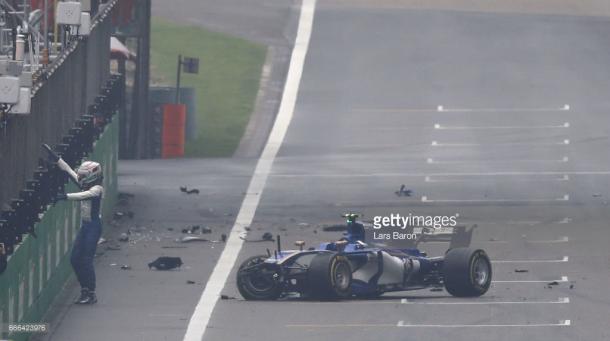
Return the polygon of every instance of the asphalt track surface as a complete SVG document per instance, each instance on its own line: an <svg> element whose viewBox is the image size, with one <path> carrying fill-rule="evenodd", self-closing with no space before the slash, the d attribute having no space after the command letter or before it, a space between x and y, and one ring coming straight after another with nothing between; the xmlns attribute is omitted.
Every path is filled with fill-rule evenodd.
<svg viewBox="0 0 610 341"><path fill-rule="evenodd" d="M424 291L387 295L378 300L334 302L249 302L239 299L218 301L205 332L204 340L325 340L345 338L356 340L472 340L599 340L609 338L605 325L609 308L608 281L608 190L610 170L608 147L608 79L604 72L610 65L610 48L606 42L610 27L606 18L535 14L466 12L342 6L320 0L316 9L313 31L292 121L272 168L255 215L252 231L266 230L282 235L285 243L301 239L311 244L340 237L340 233L324 233L317 225L338 222L340 212L361 211L368 217L393 214L459 215L461 224L477 224L471 246L485 248L494 261L494 284L486 296L475 299L454 299L444 292ZM244 243L238 262L274 246L263 243ZM222 293L239 298L232 272ZM403 183L415 193L411 198L397 197L393 193ZM447 244L422 245L432 255L442 255ZM545 287L556 279L558 286Z"/></svg>
<svg viewBox="0 0 610 341"><path fill-rule="evenodd" d="M292 120L271 168L247 238L256 239L266 231L281 235L286 248L295 240L305 240L309 246L342 236L337 232L323 232L321 225L341 223L341 212L362 211L365 220L393 213L431 215L460 215L458 223L469 226L476 224L471 245L485 249L494 261L494 283L486 296L475 299L456 299L443 292L424 291L388 294L377 300L246 302L236 292L234 271L230 273L220 293L237 299L218 300L206 328L203 340L326 340L344 338L355 340L474 340L602 340L610 338L605 327L610 300L607 290L610 260L608 223L610 162L608 137L609 81L605 71L610 65L610 22L604 17L559 14L477 11L402 6L399 1L385 0L377 2L320 0L317 4L312 34ZM121 190L137 195L131 206L137 217L107 230L112 237L132 226L146 227L139 242L123 244L120 251L108 251L97 259L99 304L93 307L75 307L62 298L49 340L181 340L222 250L222 244L189 244L183 249L165 249L182 235L176 229L196 223L213 226L212 240L231 230L255 168L255 159L235 159L166 161L162 160L120 162ZM145 264L160 255L181 256L186 264L180 271L164 272L149 271ZM244 242L235 264L275 246L270 243ZM420 246L431 255L442 255L448 244L432 243ZM188 196L177 191L180 184L201 189L200 196ZM393 195L402 183L414 192L410 199ZM245 21L234 33L254 39ZM123 271L109 264L131 264L132 271ZM556 279L559 285L547 289L546 284Z"/></svg>

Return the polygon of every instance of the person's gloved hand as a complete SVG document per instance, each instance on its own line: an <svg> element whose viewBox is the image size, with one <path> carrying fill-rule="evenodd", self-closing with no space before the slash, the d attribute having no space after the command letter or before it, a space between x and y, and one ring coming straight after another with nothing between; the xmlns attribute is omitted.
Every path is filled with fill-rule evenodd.
<svg viewBox="0 0 610 341"><path fill-rule="evenodd" d="M47 144L43 144L42 147L46 150L48 154L48 158L51 162L56 163L59 161L60 157L57 153L55 153L51 147Z"/></svg>
<svg viewBox="0 0 610 341"><path fill-rule="evenodd" d="M55 198L56 203L57 201L66 200L67 198L67 194L65 193L58 193Z"/></svg>

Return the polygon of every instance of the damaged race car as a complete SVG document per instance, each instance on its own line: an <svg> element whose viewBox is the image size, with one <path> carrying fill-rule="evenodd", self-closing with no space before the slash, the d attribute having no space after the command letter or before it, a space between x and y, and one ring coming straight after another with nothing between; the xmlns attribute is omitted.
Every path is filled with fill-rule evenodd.
<svg viewBox="0 0 610 341"><path fill-rule="evenodd" d="M243 262L237 272L237 285L240 293L247 300L273 300L293 294L300 294L301 297L319 299L344 299L352 297L373 298L388 292L414 290L428 288L445 288L451 295L459 297L477 297L485 294L491 285L492 273L491 261L482 249L462 248L449 249L443 257L431 257L417 249L395 249L371 247L365 243L365 230L363 224L357 221L358 214L350 213L342 216L347 217L347 232L341 240L333 242L323 243L317 248L303 249L304 242L300 241L295 243L301 250L281 250L279 235L277 239L277 250L272 254L250 257Z"/></svg>

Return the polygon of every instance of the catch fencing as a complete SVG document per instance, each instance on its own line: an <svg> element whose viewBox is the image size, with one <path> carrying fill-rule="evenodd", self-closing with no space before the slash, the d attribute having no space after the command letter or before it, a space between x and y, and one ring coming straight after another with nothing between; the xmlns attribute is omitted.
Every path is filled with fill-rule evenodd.
<svg viewBox="0 0 610 341"><path fill-rule="evenodd" d="M40 147L42 143L55 144L59 142L62 136L87 109L108 79L110 72L110 39L113 27L109 8L99 13L94 22L94 26L89 37L78 39L43 71L35 75L31 111L30 115L10 115L6 128L0 130L0 206L17 196L26 179L37 166L38 158L44 155Z"/></svg>

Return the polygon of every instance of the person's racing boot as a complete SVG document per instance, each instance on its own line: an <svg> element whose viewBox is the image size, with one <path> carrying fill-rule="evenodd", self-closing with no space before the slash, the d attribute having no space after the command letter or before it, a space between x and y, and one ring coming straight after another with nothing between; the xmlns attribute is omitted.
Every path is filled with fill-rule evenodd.
<svg viewBox="0 0 610 341"><path fill-rule="evenodd" d="M94 291L89 291L88 289L84 288L82 289L81 290L81 295L77 301L76 300L75 304L87 305L85 304L95 304L97 301L97 299Z"/></svg>

